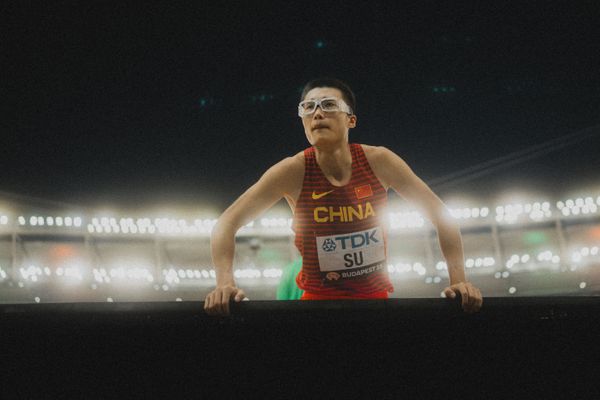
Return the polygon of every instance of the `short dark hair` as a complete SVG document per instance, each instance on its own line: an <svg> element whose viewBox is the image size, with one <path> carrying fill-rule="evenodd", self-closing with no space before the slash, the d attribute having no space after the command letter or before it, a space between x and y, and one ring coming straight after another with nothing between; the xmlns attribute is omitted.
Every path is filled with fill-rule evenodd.
<svg viewBox="0 0 600 400"><path fill-rule="evenodd" d="M353 92L349 86L345 83L337 79L333 78L318 78L310 81L305 85L302 92L300 101L303 101L307 93L311 90L318 87L328 87L335 88L341 91L343 99L348 105L350 107L353 114L356 112L356 101L355 96Z"/></svg>

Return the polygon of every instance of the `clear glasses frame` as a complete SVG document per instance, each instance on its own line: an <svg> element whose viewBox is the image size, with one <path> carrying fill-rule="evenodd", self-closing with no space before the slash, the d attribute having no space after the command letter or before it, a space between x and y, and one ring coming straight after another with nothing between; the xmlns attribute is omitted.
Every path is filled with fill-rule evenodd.
<svg viewBox="0 0 600 400"><path fill-rule="evenodd" d="M350 107L341 99L334 97L325 97L327 98L317 99L305 100L299 103L298 108L298 116L302 118L302 117L313 114L316 111L317 107L321 107L321 110L325 112L334 112L341 111L346 113L352 116L352 111ZM328 105L323 106L323 103L329 101L334 101L334 107L326 106ZM310 104L312 107L308 107L308 112L306 106Z"/></svg>

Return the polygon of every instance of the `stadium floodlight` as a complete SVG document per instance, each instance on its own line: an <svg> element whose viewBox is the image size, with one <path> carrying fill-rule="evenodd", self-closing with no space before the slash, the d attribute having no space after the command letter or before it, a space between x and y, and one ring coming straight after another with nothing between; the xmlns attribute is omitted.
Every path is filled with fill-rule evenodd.
<svg viewBox="0 0 600 400"><path fill-rule="evenodd" d="M484 266L493 266L495 263L495 259L492 257L485 257L484 260Z"/></svg>
<svg viewBox="0 0 600 400"><path fill-rule="evenodd" d="M573 208L575 206L575 202L571 199L567 199L565 203L568 208Z"/></svg>
<svg viewBox="0 0 600 400"><path fill-rule="evenodd" d="M82 275L81 270L79 267L75 266L73 267L66 267L65 270L65 277L69 277L74 278L79 281L83 280L82 279Z"/></svg>
<svg viewBox="0 0 600 400"><path fill-rule="evenodd" d="M98 269L93 269L94 280L99 283L101 283L103 282L103 278L97 270Z"/></svg>
<svg viewBox="0 0 600 400"><path fill-rule="evenodd" d="M268 278L279 278L282 276L282 272L284 272L279 268L268 268L262 271L262 273L263 277Z"/></svg>

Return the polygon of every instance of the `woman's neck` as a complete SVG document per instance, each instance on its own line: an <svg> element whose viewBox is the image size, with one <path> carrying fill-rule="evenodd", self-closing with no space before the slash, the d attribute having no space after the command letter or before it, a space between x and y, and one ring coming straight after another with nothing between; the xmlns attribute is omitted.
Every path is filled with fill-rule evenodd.
<svg viewBox="0 0 600 400"><path fill-rule="evenodd" d="M351 174L352 159L352 155L349 148L349 144L347 142L335 147L326 149L315 147L315 154L317 163L326 177L333 178L335 181L342 182L350 178Z"/></svg>

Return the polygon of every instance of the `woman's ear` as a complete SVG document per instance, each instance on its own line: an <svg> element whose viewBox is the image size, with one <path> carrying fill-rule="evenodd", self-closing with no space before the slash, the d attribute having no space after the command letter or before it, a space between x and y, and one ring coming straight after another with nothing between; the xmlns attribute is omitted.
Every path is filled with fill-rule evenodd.
<svg viewBox="0 0 600 400"><path fill-rule="evenodd" d="M355 128L356 126L357 121L357 117L355 115L351 115L350 117L349 115L348 128Z"/></svg>

